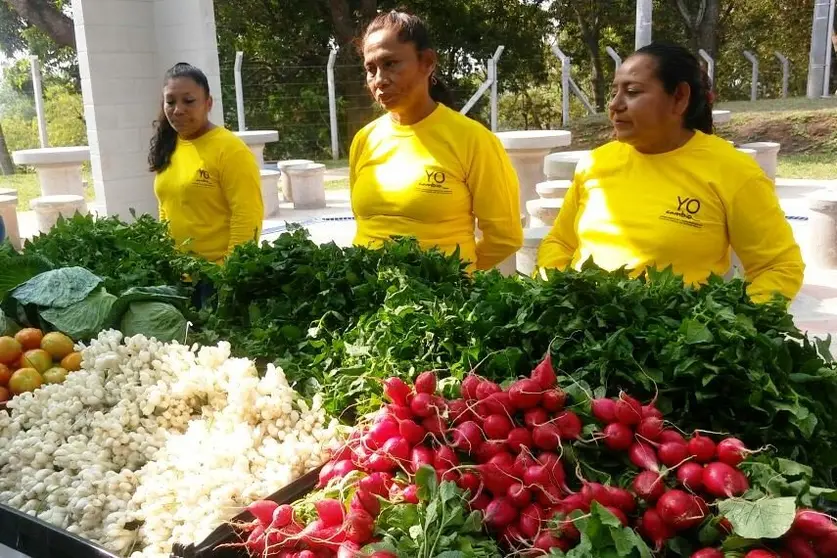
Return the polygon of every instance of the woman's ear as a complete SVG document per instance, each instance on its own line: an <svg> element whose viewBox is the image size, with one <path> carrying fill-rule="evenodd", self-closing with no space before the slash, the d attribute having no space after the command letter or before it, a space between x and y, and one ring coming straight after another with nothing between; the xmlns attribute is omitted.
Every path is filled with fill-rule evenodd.
<svg viewBox="0 0 837 558"><path fill-rule="evenodd" d="M207 104L207 111L210 112L212 111L214 104L214 100L212 96L211 95L208 97Z"/></svg>
<svg viewBox="0 0 837 558"><path fill-rule="evenodd" d="M428 79L433 75L436 70L438 63L438 57L436 52L432 49L426 49L420 53L420 61L424 69Z"/></svg>
<svg viewBox="0 0 837 558"><path fill-rule="evenodd" d="M691 98L691 88L686 82L679 83L674 92L674 102L675 100L674 108L677 116L682 116L687 113Z"/></svg>

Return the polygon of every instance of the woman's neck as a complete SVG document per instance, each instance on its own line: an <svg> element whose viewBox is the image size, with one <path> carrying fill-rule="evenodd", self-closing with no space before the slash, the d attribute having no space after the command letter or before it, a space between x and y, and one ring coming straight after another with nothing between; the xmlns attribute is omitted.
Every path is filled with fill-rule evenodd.
<svg viewBox="0 0 837 558"><path fill-rule="evenodd" d="M208 121L204 126L203 126L196 132L187 136L183 135L179 136L183 139L187 141L192 141L197 139L201 137L215 128L215 125Z"/></svg>
<svg viewBox="0 0 837 558"><path fill-rule="evenodd" d="M390 112L390 117L396 124L408 126L418 123L427 117L437 108L438 104L431 97L425 97L421 102L402 111L397 111Z"/></svg>
<svg viewBox="0 0 837 558"><path fill-rule="evenodd" d="M695 131L682 128L676 132L661 138L653 143L645 145L634 145L635 149L639 152L648 155L661 154L673 151L682 147L695 135Z"/></svg>

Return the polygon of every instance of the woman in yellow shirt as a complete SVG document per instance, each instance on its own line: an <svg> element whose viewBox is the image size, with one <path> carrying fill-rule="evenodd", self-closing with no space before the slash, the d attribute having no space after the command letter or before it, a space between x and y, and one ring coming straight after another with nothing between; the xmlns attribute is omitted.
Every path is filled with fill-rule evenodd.
<svg viewBox="0 0 837 558"><path fill-rule="evenodd" d="M149 161L151 171L156 173L154 187L159 203L160 220L168 220L170 233L179 246L212 262L221 263L235 246L259 238L262 226L263 210L260 173L255 157L243 141L231 132L210 122L209 117L213 102L207 78L202 71L188 64L179 63L167 72L164 83L162 111L156 123L156 132L151 142Z"/></svg>
<svg viewBox="0 0 837 558"><path fill-rule="evenodd" d="M774 186L753 159L713 134L711 87L696 58L683 47L656 43L638 50L619 68L614 79L609 114L617 140L595 150L578 165L574 180L552 229L539 248L538 262L539 268L577 268L590 258L605 270L626 267L640 273L650 266L671 267L689 283L703 282L713 272L721 276L730 269L730 248L741 258L752 299L765 301L777 292L792 299L802 286L804 267L799 248L775 194Z"/></svg>
<svg viewBox="0 0 837 558"><path fill-rule="evenodd" d="M378 245L392 236L414 236L424 248L437 247L448 254L459 248L460 258L478 269L490 269L516 252L522 244L518 178L497 136L479 123L451 109L450 94L435 74L437 58L430 46L427 28L417 16L393 11L378 16L365 30L362 49L369 91L388 113L366 126L353 139L350 154L350 183L352 207L357 221L356 245ZM475 222L483 234L479 243L475 238Z"/></svg>

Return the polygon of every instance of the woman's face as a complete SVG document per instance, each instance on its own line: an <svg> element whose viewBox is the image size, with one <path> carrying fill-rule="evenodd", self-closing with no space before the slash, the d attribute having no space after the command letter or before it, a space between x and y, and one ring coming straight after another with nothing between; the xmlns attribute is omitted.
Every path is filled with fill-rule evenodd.
<svg viewBox="0 0 837 558"><path fill-rule="evenodd" d="M689 101L689 87L685 84L680 84L672 95L667 93L657 75L657 62L653 57L646 55L636 55L628 58L617 71L613 83L609 108L609 116L614 128L617 139L640 149L658 145L682 130L683 120Z"/></svg>
<svg viewBox="0 0 837 558"><path fill-rule="evenodd" d="M188 139L200 135L207 127L212 106L212 99L199 84L189 77L178 77L169 80L164 86L163 95L164 100L163 107L166 118L181 137Z"/></svg>
<svg viewBox="0 0 837 558"><path fill-rule="evenodd" d="M431 50L418 52L413 43L399 41L395 30L383 29L369 34L364 42L363 51L367 84L372 95L383 108L390 112L399 112L425 102L429 96L429 81L435 67L435 55Z"/></svg>

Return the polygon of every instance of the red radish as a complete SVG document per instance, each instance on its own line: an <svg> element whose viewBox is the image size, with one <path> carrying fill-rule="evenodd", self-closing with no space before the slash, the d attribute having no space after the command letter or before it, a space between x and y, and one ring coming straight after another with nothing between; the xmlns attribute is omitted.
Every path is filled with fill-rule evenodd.
<svg viewBox="0 0 837 558"><path fill-rule="evenodd" d="M659 443L679 443L684 445L688 444L685 439L678 431L669 429L662 432L659 438Z"/></svg>
<svg viewBox="0 0 837 558"><path fill-rule="evenodd" d="M696 433L688 442L689 453L694 456L699 463L708 463L714 459L716 450L716 445L710 438Z"/></svg>
<svg viewBox="0 0 837 558"><path fill-rule="evenodd" d="M634 491L639 498L650 504L655 502L665 493L666 489L662 478L658 473L650 471L642 471L634 480L632 486Z"/></svg>
<svg viewBox="0 0 837 558"><path fill-rule="evenodd" d="M439 415L435 415L423 419L421 424L424 429L429 433L437 436L441 436L446 429L446 425L443 419Z"/></svg>
<svg viewBox="0 0 837 558"><path fill-rule="evenodd" d="M690 558L724 558L724 553L720 550L712 548L704 548L692 554Z"/></svg>
<svg viewBox="0 0 837 558"><path fill-rule="evenodd" d="M399 436L389 439L383 446L382 451L398 463L403 465L409 458L411 449L411 444L405 439Z"/></svg>
<svg viewBox="0 0 837 558"><path fill-rule="evenodd" d="M542 464L529 452L525 452L517 455L514 460L514 466L513 470L515 475L521 477L529 467L530 467Z"/></svg>
<svg viewBox="0 0 837 558"><path fill-rule="evenodd" d="M744 556L744 558L779 558L776 554L767 550L760 549L756 549L748 552Z"/></svg>
<svg viewBox="0 0 837 558"><path fill-rule="evenodd" d="M660 497L656 504L656 509L666 524L678 531L688 529L699 525L703 520L705 516L705 512L694 496L680 490L674 489L668 491Z"/></svg>
<svg viewBox="0 0 837 558"><path fill-rule="evenodd" d="M388 400L397 405L405 406L406 404L407 398L411 391L410 387L401 379L396 377L390 377L383 381L383 389L384 395Z"/></svg>
<svg viewBox="0 0 837 558"><path fill-rule="evenodd" d="M719 498L725 497L742 496L749 488L749 483L745 475L733 467L721 462L713 462L705 466L702 479L705 491L709 494Z"/></svg>
<svg viewBox="0 0 837 558"><path fill-rule="evenodd" d="M567 395L564 391L559 388L556 388L545 391L541 396L541 405L547 412L556 412L564 409L565 405L566 405Z"/></svg>
<svg viewBox="0 0 837 558"><path fill-rule="evenodd" d="M500 541L507 546L514 547L520 543L524 539L517 525L513 523L506 526L501 530Z"/></svg>
<svg viewBox="0 0 837 558"><path fill-rule="evenodd" d="M719 461L736 468L744 459L747 452L747 448L741 440L734 438L727 438L718 443L716 450Z"/></svg>
<svg viewBox="0 0 837 558"><path fill-rule="evenodd" d="M663 520L659 513L654 509L648 509L643 515L637 529L641 534L653 542L657 551L661 550L667 541L674 537L674 532Z"/></svg>
<svg viewBox="0 0 837 558"><path fill-rule="evenodd" d="M490 527L496 529L500 529L512 523L517 517L517 511L507 497L501 497L496 498L489 503L485 511L484 522Z"/></svg>
<svg viewBox="0 0 837 558"><path fill-rule="evenodd" d="M542 486L537 487L535 491L537 495L537 500L539 504L545 508L551 508L560 503L562 495L561 490L552 485L544 487Z"/></svg>
<svg viewBox="0 0 837 558"><path fill-rule="evenodd" d="M293 507L287 504L283 504L278 506L273 512L270 524L270 529L280 529L285 527L293 521Z"/></svg>
<svg viewBox="0 0 837 558"><path fill-rule="evenodd" d="M479 426L474 421L466 421L452 430L452 447L458 450L468 453L474 452L483 442L483 433Z"/></svg>
<svg viewBox="0 0 837 558"><path fill-rule="evenodd" d="M532 492L521 483L514 483L508 488L507 493L510 502L517 508L524 508L530 504L532 500Z"/></svg>
<svg viewBox="0 0 837 558"><path fill-rule="evenodd" d="M597 399L593 399L591 403L591 411L595 418L601 422L608 424L611 423L616 422L616 403L614 400L606 398L601 398Z"/></svg>
<svg viewBox="0 0 837 558"><path fill-rule="evenodd" d="M484 400L488 398L491 394L503 391L502 390L501 387L497 384L488 380L482 380L476 389L476 395L478 400Z"/></svg>
<svg viewBox="0 0 837 558"><path fill-rule="evenodd" d="M463 398L467 400L473 400L477 399L477 388L482 381L476 374L468 374L462 381L460 390Z"/></svg>
<svg viewBox="0 0 837 558"><path fill-rule="evenodd" d="M786 547L792 554L794 558L820 558L809 541L804 537L796 535L791 535L786 538L784 542Z"/></svg>
<svg viewBox="0 0 837 558"><path fill-rule="evenodd" d="M642 419L642 406L639 401L622 392L619 398L616 402L615 409L615 415L617 420L622 423L630 426L637 425Z"/></svg>
<svg viewBox="0 0 837 558"><path fill-rule="evenodd" d="M515 409L508 392L498 392L490 395L482 402L482 406L486 411L488 415L495 414L506 416L508 416L514 413Z"/></svg>
<svg viewBox="0 0 837 558"><path fill-rule="evenodd" d="M532 371L530 377L539 384L542 389L546 390L555 387L557 383L557 377L553 368L551 355L548 351L547 353L541 362Z"/></svg>
<svg viewBox="0 0 837 558"><path fill-rule="evenodd" d="M329 527L342 524L345 518L345 509L342 503L338 500L328 498L317 501L315 505L319 519L323 521L324 526Z"/></svg>
<svg viewBox="0 0 837 558"><path fill-rule="evenodd" d="M655 406L648 404L650 405L644 405L641 409L641 413L643 418L648 418L652 417L656 418L663 419L663 415L661 411L659 411Z"/></svg>
<svg viewBox="0 0 837 558"><path fill-rule="evenodd" d="M272 523L273 513L280 506L277 503L269 500L257 500L248 505L246 509L249 512L257 519L262 526L268 526Z"/></svg>
<svg viewBox="0 0 837 558"><path fill-rule="evenodd" d="M410 408L417 417L424 418L431 416L437 412L433 396L426 393L417 393L410 403Z"/></svg>
<svg viewBox="0 0 837 558"><path fill-rule="evenodd" d="M799 509L796 513L793 526L796 531L811 538L820 538L829 535L833 535L837 534L837 526L831 518L826 514L809 509Z"/></svg>
<svg viewBox="0 0 837 558"><path fill-rule="evenodd" d="M637 428L637 434L646 440L655 441L659 440L663 430L663 422L661 418L655 417L647 417L642 419Z"/></svg>
<svg viewBox="0 0 837 558"><path fill-rule="evenodd" d="M557 426L552 423L547 423L535 427L532 434L532 439L535 446L546 451L551 451L556 449L560 446L561 440L561 434Z"/></svg>
<svg viewBox="0 0 837 558"><path fill-rule="evenodd" d="M508 391L511 402L517 409L523 410L535 407L540 403L542 392L544 391L536 381L531 379L522 379L512 384Z"/></svg>
<svg viewBox="0 0 837 558"><path fill-rule="evenodd" d="M505 439L514 426L507 416L496 414L486 418L483 424L483 428L487 437L490 439Z"/></svg>
<svg viewBox="0 0 837 558"><path fill-rule="evenodd" d="M582 430L582 423L579 417L572 411L565 411L558 416L555 420L555 423L559 430L562 439L575 440L580 437Z"/></svg>
<svg viewBox="0 0 837 558"><path fill-rule="evenodd" d="M334 466L338 461L329 461L321 468L318 477L318 482L317 486L320 488L325 487L328 483L334 476Z"/></svg>
<svg viewBox="0 0 837 558"><path fill-rule="evenodd" d="M358 544L350 541L344 541L338 549L337 554L337 558L356 558L360 555L360 551L362 547Z"/></svg>
<svg viewBox="0 0 837 558"><path fill-rule="evenodd" d="M454 425L469 420L473 420L475 416L464 399L455 399L448 402L447 406L448 410L448 418Z"/></svg>
<svg viewBox="0 0 837 558"><path fill-rule="evenodd" d="M571 541L578 541L580 538L580 533L578 529L575 525L573 521L568 519L559 523L558 528L562 538L567 539ZM589 512L589 509L583 510L585 513Z"/></svg>
<svg viewBox="0 0 837 558"><path fill-rule="evenodd" d="M623 526L628 526L629 522L627 517L623 511L618 508L614 506L606 506L605 509L615 516L621 522Z"/></svg>
<svg viewBox="0 0 837 558"><path fill-rule="evenodd" d="M468 490L472 497L479 493L481 482L478 476L471 472L465 472L460 477L457 483L458 486L464 490Z"/></svg>
<svg viewBox="0 0 837 558"><path fill-rule="evenodd" d="M390 472L397 468L397 463L390 455L382 453L376 452L368 459L368 469L374 472Z"/></svg>
<svg viewBox="0 0 837 558"><path fill-rule="evenodd" d="M558 548L565 552L570 549L567 543L556 537L548 531L543 531L534 539L533 547L541 551L545 554L547 554L554 548Z"/></svg>
<svg viewBox="0 0 837 558"><path fill-rule="evenodd" d="M305 549L299 552L295 555L295 558L317 558L317 553L316 555L313 551Z"/></svg>
<svg viewBox="0 0 837 558"><path fill-rule="evenodd" d="M415 381L415 389L417 393L426 393L432 395L436 393L437 385L437 379L435 374L429 370L420 374Z"/></svg>
<svg viewBox="0 0 837 558"><path fill-rule="evenodd" d="M700 492L703 488L703 466L697 463L687 462L679 467L676 474L678 481L687 489L693 492Z"/></svg>
<svg viewBox="0 0 837 558"><path fill-rule="evenodd" d="M815 539L814 544L815 549L819 556L823 558L837 558L837 533L832 532L831 534Z"/></svg>
<svg viewBox="0 0 837 558"><path fill-rule="evenodd" d="M413 413L408 405L402 405L390 404L386 406L388 414L392 417L402 420L413 419Z"/></svg>
<svg viewBox="0 0 837 558"><path fill-rule="evenodd" d="M423 427L417 424L413 420L403 420L399 425L399 434L411 445L415 445L422 442L427 433Z"/></svg>
<svg viewBox="0 0 837 558"><path fill-rule="evenodd" d="M423 466L428 465L432 466L434 462L435 458L433 450L423 445L413 447L410 457L411 472L415 473Z"/></svg>
<svg viewBox="0 0 837 558"><path fill-rule="evenodd" d="M357 469L355 465L352 460L344 460L335 463L332 471L333 473L333 478L343 478L351 472Z"/></svg>
<svg viewBox="0 0 837 558"><path fill-rule="evenodd" d="M358 484L360 490L363 490L382 497L386 497L388 492L387 483L388 485L388 478L385 474L376 473L361 479Z"/></svg>
<svg viewBox="0 0 837 558"><path fill-rule="evenodd" d="M265 528L264 526L259 525L249 535L245 545L250 552L259 555L264 553L266 549Z"/></svg>
<svg viewBox="0 0 837 558"><path fill-rule="evenodd" d="M538 465L530 467L525 471L523 479L524 483L527 487L548 486L550 483L550 476L548 471L545 466Z"/></svg>
<svg viewBox="0 0 837 558"><path fill-rule="evenodd" d="M560 457L556 454L548 452L543 452L538 458L538 462L544 466L545 466L551 477L551 481L557 488L565 488L565 474Z"/></svg>
<svg viewBox="0 0 837 558"><path fill-rule="evenodd" d="M370 542L374 531L374 518L366 512L355 510L346 517L345 533L346 533L345 539L358 544L364 544Z"/></svg>
<svg viewBox="0 0 837 558"><path fill-rule="evenodd" d="M605 489L607 493L609 502L617 508L628 514L633 513L637 507L635 497L628 491L621 488L610 486L606 486Z"/></svg>
<svg viewBox="0 0 837 558"><path fill-rule="evenodd" d="M418 491L418 485L411 484L404 488L401 492L401 496L405 502L413 504L419 504Z"/></svg>
<svg viewBox="0 0 837 558"><path fill-rule="evenodd" d="M666 467L674 467L680 464L689 458L689 452L688 445L671 442L661 444L657 452L660 460Z"/></svg>
<svg viewBox="0 0 837 558"><path fill-rule="evenodd" d="M638 467L651 471L659 472L659 464L657 460L657 456L653 449L648 445L642 442L635 442L629 450L629 457L632 463Z"/></svg>
<svg viewBox="0 0 837 558"><path fill-rule="evenodd" d="M539 533L541 529L542 518L543 514L539 506L535 504L532 504L528 506L521 512L519 522L519 529L523 535L530 539L534 538Z"/></svg>
<svg viewBox="0 0 837 558"><path fill-rule="evenodd" d="M367 558L397 558L399 557L395 554L387 551L379 550L369 554Z"/></svg>
<svg viewBox="0 0 837 558"><path fill-rule="evenodd" d="M477 497L473 498L470 502L470 506L471 510L484 511L491 502L491 499L486 493L482 492Z"/></svg>
<svg viewBox="0 0 837 558"><path fill-rule="evenodd" d="M368 436L373 443L369 444L372 449L377 449L382 447L386 441L400 435L399 425L395 418L388 418L372 426L369 431Z"/></svg>
<svg viewBox="0 0 837 558"><path fill-rule="evenodd" d="M581 493L588 503L595 501L604 506L608 506L612 504L609 493L605 487L599 483L593 483L585 482L582 488Z"/></svg>
<svg viewBox="0 0 837 558"><path fill-rule="evenodd" d="M459 460L454 450L447 446L441 446L436 452L433 465L437 471L446 471L459 465Z"/></svg>
<svg viewBox="0 0 837 558"><path fill-rule="evenodd" d="M495 455L506 450L506 445L505 441L499 440L487 440L478 447L474 453L478 463L486 463Z"/></svg>
<svg viewBox="0 0 837 558"><path fill-rule="evenodd" d="M603 431L605 445L610 449L616 451L626 451L633 445L634 439L634 434L630 427L620 422L615 422L607 425Z"/></svg>
<svg viewBox="0 0 837 558"><path fill-rule="evenodd" d="M380 502L376 496L370 492L360 490L356 490L349 505L350 510L362 510L368 513L373 517L377 517L380 512Z"/></svg>
<svg viewBox="0 0 837 558"><path fill-rule="evenodd" d="M507 437L507 443L509 448L516 453L520 453L525 448L531 447L532 443L532 438L528 429L523 427L517 427L510 431Z"/></svg>
<svg viewBox="0 0 837 558"><path fill-rule="evenodd" d="M549 421L549 414L542 408L538 407L536 408L530 409L524 412L524 423L529 429L533 429L538 426L545 424Z"/></svg>

